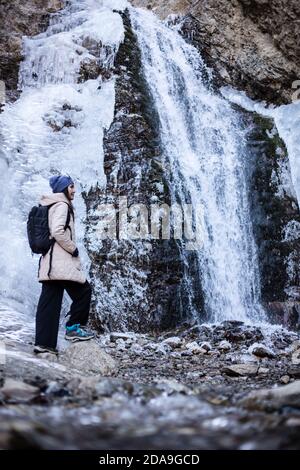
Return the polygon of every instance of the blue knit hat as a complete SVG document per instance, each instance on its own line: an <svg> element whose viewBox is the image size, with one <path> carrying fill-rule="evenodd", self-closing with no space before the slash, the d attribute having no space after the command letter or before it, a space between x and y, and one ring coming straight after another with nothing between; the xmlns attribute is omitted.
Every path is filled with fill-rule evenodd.
<svg viewBox="0 0 300 470"><path fill-rule="evenodd" d="M59 176L52 176L49 180L49 184L53 191L53 193L63 192L65 188L66 188L71 184L75 184L70 176L61 175Z"/></svg>

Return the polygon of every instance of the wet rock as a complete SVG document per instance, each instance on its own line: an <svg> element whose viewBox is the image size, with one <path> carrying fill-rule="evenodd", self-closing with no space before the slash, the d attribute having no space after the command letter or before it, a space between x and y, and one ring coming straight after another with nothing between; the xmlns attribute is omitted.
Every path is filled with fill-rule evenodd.
<svg viewBox="0 0 300 470"><path fill-rule="evenodd" d="M265 409L269 410L282 408L283 406L298 407L300 408L300 380L291 383L290 384L271 389L264 389L252 392L246 397L240 401L240 404L246 407L253 409Z"/></svg>
<svg viewBox="0 0 300 470"><path fill-rule="evenodd" d="M249 348L249 353L251 353L256 356L260 358L275 358L276 356L276 354L268 347L262 344L255 344Z"/></svg>
<svg viewBox="0 0 300 470"><path fill-rule="evenodd" d="M37 396L38 396L40 392L39 388L36 387L23 382L8 378L10 379L5 380L3 387L0 389L0 393L3 397L5 401L12 402L29 402Z"/></svg>
<svg viewBox="0 0 300 470"><path fill-rule="evenodd" d="M260 368L256 365L252 364L234 364L236 365L227 366L222 369L222 372L229 376L233 377L244 376L253 376L257 374L259 369Z"/></svg>
<svg viewBox="0 0 300 470"><path fill-rule="evenodd" d="M70 345L60 357L60 362L67 364L69 368L73 368L85 375L91 374L106 375L110 375L117 372L117 365L115 360L109 355L103 351L95 341L91 340L86 342L78 342Z"/></svg>

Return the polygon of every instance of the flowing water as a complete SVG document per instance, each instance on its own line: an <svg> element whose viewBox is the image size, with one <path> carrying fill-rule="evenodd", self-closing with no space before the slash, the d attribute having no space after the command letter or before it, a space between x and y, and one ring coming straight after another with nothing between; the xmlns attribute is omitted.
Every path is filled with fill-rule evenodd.
<svg viewBox="0 0 300 470"><path fill-rule="evenodd" d="M247 199L247 188L244 170L247 155L244 137L237 113L234 112L229 103L209 90L209 73L195 48L185 42L178 32L160 21L149 11L131 9L131 16L141 49L144 72L160 118L161 137L166 160L171 166L170 183L174 201L191 202L195 211L201 233L202 245L197 251L199 266L199 284L204 290L206 311L211 322L229 319L258 321L263 319L263 310L259 303L260 295L260 285L256 250Z"/></svg>

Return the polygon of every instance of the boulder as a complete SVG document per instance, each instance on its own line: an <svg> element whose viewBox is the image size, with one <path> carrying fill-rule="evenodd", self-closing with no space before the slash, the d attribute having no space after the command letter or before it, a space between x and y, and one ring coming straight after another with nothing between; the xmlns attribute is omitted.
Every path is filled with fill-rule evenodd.
<svg viewBox="0 0 300 470"><path fill-rule="evenodd" d="M249 348L249 352L256 356L260 358L266 358L264 357L271 358L275 358L276 356L274 352L268 347L263 344L256 344Z"/></svg>
<svg viewBox="0 0 300 470"><path fill-rule="evenodd" d="M235 364L233 365L224 367L222 371L224 373L229 376L233 377L244 376L253 376L257 374L259 369L260 368L256 365L252 364Z"/></svg>
<svg viewBox="0 0 300 470"><path fill-rule="evenodd" d="M231 348L232 347L230 342L226 340L224 340L219 343L218 348L220 351L224 351L225 352L230 350Z"/></svg>
<svg viewBox="0 0 300 470"><path fill-rule="evenodd" d="M0 389L0 393L3 397L5 401L14 402L29 402L34 398L39 395L40 391L39 388L28 384L21 381L9 378L5 380L3 387Z"/></svg>
<svg viewBox="0 0 300 470"><path fill-rule="evenodd" d="M300 408L300 380L297 380L289 384L281 386L271 389L263 389L252 392L240 401L240 404L248 408L262 410L272 410L279 409L285 406L295 407Z"/></svg>
<svg viewBox="0 0 300 470"><path fill-rule="evenodd" d="M178 337L174 336L175 337L170 337L164 340L163 343L166 344L167 344L173 348L178 348L180 347L182 343L182 339Z"/></svg>
<svg viewBox="0 0 300 470"><path fill-rule="evenodd" d="M100 348L96 341L91 340L86 342L77 342L68 347L60 357L60 362L68 366L69 369L73 368L85 375L93 374L102 375L111 375L116 372L117 368L116 361L109 355Z"/></svg>

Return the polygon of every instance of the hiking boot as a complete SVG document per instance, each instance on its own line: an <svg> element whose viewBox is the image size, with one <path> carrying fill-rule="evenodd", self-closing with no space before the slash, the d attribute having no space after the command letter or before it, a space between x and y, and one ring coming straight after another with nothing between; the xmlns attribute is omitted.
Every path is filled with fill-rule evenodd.
<svg viewBox="0 0 300 470"><path fill-rule="evenodd" d="M58 355L58 350L54 348L42 346L43 345L35 345L33 350L35 354L48 353L55 354L53 355Z"/></svg>
<svg viewBox="0 0 300 470"><path fill-rule="evenodd" d="M91 339L95 337L94 333L93 333L88 330L87 330L85 326L80 326L80 324L76 324L71 326L66 326L66 328L65 339L73 342L80 341L86 341Z"/></svg>

